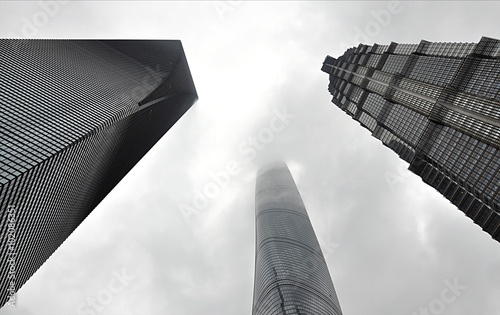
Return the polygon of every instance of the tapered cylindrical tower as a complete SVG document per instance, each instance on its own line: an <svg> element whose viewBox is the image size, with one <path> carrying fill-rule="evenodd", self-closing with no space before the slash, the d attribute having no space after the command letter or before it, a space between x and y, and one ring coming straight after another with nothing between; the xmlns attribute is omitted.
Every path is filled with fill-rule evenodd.
<svg viewBox="0 0 500 315"><path fill-rule="evenodd" d="M298 190L285 163L279 162L262 169L258 174L256 186L256 253L253 309L252 314L257 315L288 314L325 314L338 315L342 314L336 294L324 257Z"/></svg>

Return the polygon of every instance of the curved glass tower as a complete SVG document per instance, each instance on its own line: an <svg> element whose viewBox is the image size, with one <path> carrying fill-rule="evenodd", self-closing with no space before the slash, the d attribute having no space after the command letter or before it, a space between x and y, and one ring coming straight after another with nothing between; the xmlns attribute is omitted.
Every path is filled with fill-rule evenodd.
<svg viewBox="0 0 500 315"><path fill-rule="evenodd" d="M252 314L256 315L289 314L328 314L337 315L342 314L333 284L321 250L306 210L296 186L286 164L280 162L269 166L259 172L256 185L256 253L253 309Z"/></svg>

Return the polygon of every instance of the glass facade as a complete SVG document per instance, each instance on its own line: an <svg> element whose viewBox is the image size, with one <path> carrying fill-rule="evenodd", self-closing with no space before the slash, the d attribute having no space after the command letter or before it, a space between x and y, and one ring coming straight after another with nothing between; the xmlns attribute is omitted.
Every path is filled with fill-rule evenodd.
<svg viewBox="0 0 500 315"><path fill-rule="evenodd" d="M0 246L0 305L4 305L12 294L11 287L17 291L128 172L190 107L198 98L180 41L157 40L26 40L0 39Z"/></svg>
<svg viewBox="0 0 500 315"><path fill-rule="evenodd" d="M256 182L256 255L253 309L252 314L257 315L313 314L338 315L342 314L335 290L323 255L306 210L296 186L285 163L275 163L260 171Z"/></svg>
<svg viewBox="0 0 500 315"><path fill-rule="evenodd" d="M418 44L364 45L348 49L339 59L327 55L321 70L328 73L330 82L328 89L333 96L332 102L368 130L386 146L393 150L404 160L410 163L409 169L442 194L496 240L500 241L500 66L500 40L484 37L477 43L433 43L423 40Z"/></svg>

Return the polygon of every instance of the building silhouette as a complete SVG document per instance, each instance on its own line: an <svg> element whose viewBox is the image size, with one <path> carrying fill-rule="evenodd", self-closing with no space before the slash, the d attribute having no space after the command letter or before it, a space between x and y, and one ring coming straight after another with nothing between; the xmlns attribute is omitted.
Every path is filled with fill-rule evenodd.
<svg viewBox="0 0 500 315"><path fill-rule="evenodd" d="M500 241L500 171L500 40L484 37L477 43L434 43L423 40L418 44L364 45L349 49L338 59L327 55L321 70L328 73L330 82L328 89L333 97L332 102L371 132L375 137L409 163L409 170L421 177L423 181L436 189L496 240Z"/></svg>
<svg viewBox="0 0 500 315"><path fill-rule="evenodd" d="M0 241L0 305L15 303L15 292L20 288L128 172L190 107L198 99L181 43L176 40L29 40L0 39Z"/></svg>
<svg viewBox="0 0 500 315"><path fill-rule="evenodd" d="M256 242L255 273L252 315L293 314L307 314L338 315L342 314L333 284L322 252L306 210L296 186L285 163L275 163L261 170L258 175L256 186Z"/></svg>

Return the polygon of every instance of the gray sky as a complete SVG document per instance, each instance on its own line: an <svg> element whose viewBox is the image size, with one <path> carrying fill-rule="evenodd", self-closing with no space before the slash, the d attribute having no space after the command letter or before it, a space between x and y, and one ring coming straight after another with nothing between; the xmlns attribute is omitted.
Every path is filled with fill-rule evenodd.
<svg viewBox="0 0 500 315"><path fill-rule="evenodd" d="M254 254L254 184L256 167L276 158L286 159L300 191L326 258L344 315L391 315L434 314L500 315L500 245L437 192L405 169L409 166L330 102L327 75L319 70L326 55L338 56L348 47L360 43L417 43L422 39L445 42L478 42L482 35L500 38L499 2L346 2L249 2L227 1L185 2L87 2L51 3L44 8L39 2L0 2L0 37L87 38L181 39L200 99L122 181L20 290L17 308L3 307L0 314L210 314L250 314L253 290ZM218 184L210 175L233 171L228 184ZM210 197L199 198L205 190ZM270 128L278 120L279 128ZM92 306L91 297L99 297Z"/></svg>

